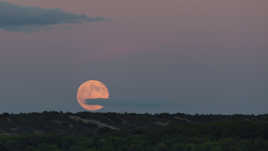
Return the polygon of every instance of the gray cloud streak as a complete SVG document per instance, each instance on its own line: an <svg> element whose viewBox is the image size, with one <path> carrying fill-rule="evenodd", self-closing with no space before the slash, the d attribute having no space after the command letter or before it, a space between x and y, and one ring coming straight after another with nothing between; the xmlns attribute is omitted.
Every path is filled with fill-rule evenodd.
<svg viewBox="0 0 268 151"><path fill-rule="evenodd" d="M42 27L59 24L75 23L92 22L102 21L105 19L102 17L89 17L86 15L76 14L63 11L59 9L46 9L37 7L21 6L14 4L13 4L6 2L0 2L0 29L11 30L30 30Z"/></svg>

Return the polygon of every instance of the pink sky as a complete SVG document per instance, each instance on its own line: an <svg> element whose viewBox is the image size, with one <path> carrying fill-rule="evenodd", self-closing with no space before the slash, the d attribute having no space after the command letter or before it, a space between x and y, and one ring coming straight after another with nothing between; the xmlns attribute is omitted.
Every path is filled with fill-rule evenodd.
<svg viewBox="0 0 268 151"><path fill-rule="evenodd" d="M268 2L265 0L223 0L225 1L219 0L169 0L165 1L161 0L117 0L110 1L104 0L75 0L33 0L6 0L4 1L13 2L19 4L29 5L42 7L47 8L60 8L69 11L84 13L94 16L122 17L144 17L148 16L169 17L186 16L190 15L197 16L239 16L243 15L248 16L266 16L268 8Z"/></svg>
<svg viewBox="0 0 268 151"><path fill-rule="evenodd" d="M115 0L111 1L103 0L4 0L6 1L29 6L38 6L44 8L58 8L76 13L84 13L91 17L100 16L112 19L109 21L70 25L56 25L52 28L35 32L19 32L0 30L0 48L1 52L0 61L2 76L6 78L0 87L6 96L0 96L4 100L9 94L17 99L11 92L3 88L8 87L23 87L18 97L30 95L33 90L36 94L36 98L48 96L38 90L45 89L60 99L73 98L74 85L90 79L98 79L105 82L112 88L111 92L113 97L124 98L131 98L168 99L198 105L194 100L199 99L213 106L216 101L225 99L230 103L243 100L251 101L260 99L259 104L268 104L264 101L268 96L263 90L267 87L267 68L268 46L267 42L268 36L268 0ZM60 89L60 94L53 94L56 88ZM250 110L250 106L240 110L245 112ZM56 103L62 104L62 99ZM23 82L29 83L26 87ZM74 101L66 99L70 102Z"/></svg>

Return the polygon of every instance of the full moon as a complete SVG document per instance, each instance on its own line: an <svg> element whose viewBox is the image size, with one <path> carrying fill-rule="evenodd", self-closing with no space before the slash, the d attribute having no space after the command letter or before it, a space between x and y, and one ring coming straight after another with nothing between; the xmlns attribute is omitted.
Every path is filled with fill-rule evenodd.
<svg viewBox="0 0 268 151"><path fill-rule="evenodd" d="M103 108L103 106L99 105L90 105L86 104L86 100L91 99L108 99L109 97L109 93L108 89L105 85L105 84L100 81L94 80L90 80L81 84L78 89L77 94L77 100L81 107L85 109L86 110L91 111L95 111Z"/></svg>

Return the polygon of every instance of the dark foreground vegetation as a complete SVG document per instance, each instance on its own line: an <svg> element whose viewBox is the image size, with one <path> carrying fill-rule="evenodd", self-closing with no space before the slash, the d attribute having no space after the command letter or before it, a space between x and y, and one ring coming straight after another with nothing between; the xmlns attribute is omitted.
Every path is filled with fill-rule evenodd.
<svg viewBox="0 0 268 151"><path fill-rule="evenodd" d="M84 112L78 113L45 112L41 113L15 114L0 114L0 151L268 151L268 115L260 115L256 116L252 115L197 115L175 114L132 114L128 113L124 114L114 113L90 113Z"/></svg>

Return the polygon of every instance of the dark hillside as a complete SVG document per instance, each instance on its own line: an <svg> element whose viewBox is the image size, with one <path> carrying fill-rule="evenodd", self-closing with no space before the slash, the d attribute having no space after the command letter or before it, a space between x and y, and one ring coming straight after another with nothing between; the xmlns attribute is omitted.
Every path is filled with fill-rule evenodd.
<svg viewBox="0 0 268 151"><path fill-rule="evenodd" d="M44 151L42 150L57 151L128 151L195 151L268 151L268 115L202 115L172 114L163 113L157 114L113 113L93 113L85 112L75 113L49 112L42 113L12 114L0 114L0 151Z"/></svg>

